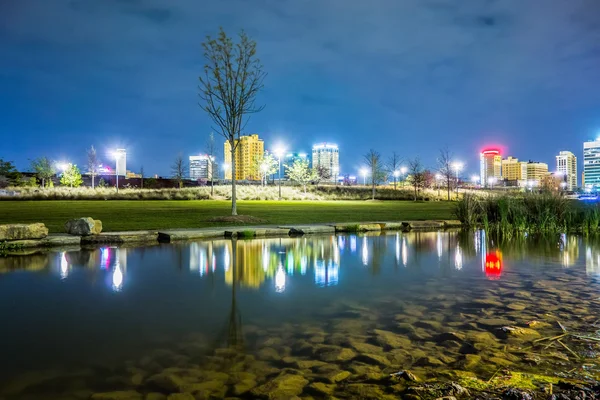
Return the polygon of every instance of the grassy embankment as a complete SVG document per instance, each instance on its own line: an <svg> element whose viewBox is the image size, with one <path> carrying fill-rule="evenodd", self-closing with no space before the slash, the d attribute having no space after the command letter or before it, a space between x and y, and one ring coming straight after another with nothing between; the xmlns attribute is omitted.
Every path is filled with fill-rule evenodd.
<svg viewBox="0 0 600 400"><path fill-rule="evenodd" d="M43 222L54 233L64 232L63 225L68 219L88 216L101 220L105 231L181 228L198 228L223 225L225 224L206 221L212 217L225 216L230 215L230 202L214 200L195 201L177 200L150 201L136 200L91 201L77 200L55 201L21 201L0 201L0 224ZM238 213L266 220L268 224L299 224L337 222L349 222L417 220L453 219L454 202L420 202L398 201L374 202L354 201L241 201L238 204Z"/></svg>

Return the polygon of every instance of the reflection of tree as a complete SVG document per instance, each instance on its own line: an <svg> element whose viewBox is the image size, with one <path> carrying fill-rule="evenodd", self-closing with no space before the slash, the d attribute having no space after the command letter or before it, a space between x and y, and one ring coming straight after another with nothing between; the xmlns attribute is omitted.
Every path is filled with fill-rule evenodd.
<svg viewBox="0 0 600 400"><path fill-rule="evenodd" d="M232 283L231 281L232 291L231 306L227 322L225 327L217 337L217 342L215 347L219 347L223 345L230 347L243 347L243 336L241 314L237 304L237 299L236 294L240 276L237 271L239 267L237 254L238 244L236 239L232 239L231 241Z"/></svg>

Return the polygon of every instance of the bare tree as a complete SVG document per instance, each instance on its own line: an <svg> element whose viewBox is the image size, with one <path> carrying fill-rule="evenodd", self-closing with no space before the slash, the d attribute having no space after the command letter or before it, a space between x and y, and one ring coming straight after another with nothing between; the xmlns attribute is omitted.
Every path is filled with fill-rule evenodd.
<svg viewBox="0 0 600 400"><path fill-rule="evenodd" d="M397 179L399 175L401 166L402 160L396 152L393 152L391 157L389 158L387 166L388 172L390 174L393 176L394 188L395 191L397 188Z"/></svg>
<svg viewBox="0 0 600 400"><path fill-rule="evenodd" d="M172 167L172 171L173 177L176 181L178 183L178 187L181 188L183 187L183 181L186 175L187 168L182 155L180 153L176 158Z"/></svg>
<svg viewBox="0 0 600 400"><path fill-rule="evenodd" d="M87 164L88 171L91 177L92 190L95 186L95 177L98 173L99 166L99 162L96 150L93 144L87 152Z"/></svg>
<svg viewBox="0 0 600 400"><path fill-rule="evenodd" d="M438 171L445 183L447 191L447 200L450 201L451 192L451 188L453 180L452 155L449 150L447 146L440 149L438 160Z"/></svg>
<svg viewBox="0 0 600 400"><path fill-rule="evenodd" d="M314 176L317 187L320 182L326 182L331 180L332 175L330 169L329 169L322 165L317 165L315 168L313 165L313 171L315 172Z"/></svg>
<svg viewBox="0 0 600 400"><path fill-rule="evenodd" d="M414 191L414 201L417 201L419 189L423 186L425 182L425 178L422 163L418 157L409 161L409 171L411 183L413 187Z"/></svg>
<svg viewBox="0 0 600 400"><path fill-rule="evenodd" d="M211 182L211 198L214 194L214 182L216 166L216 145L213 131L211 132L206 145L206 149L208 157L208 162L207 169L208 177Z"/></svg>
<svg viewBox="0 0 600 400"><path fill-rule="evenodd" d="M375 200L375 188L376 184L380 182L385 175L384 168L380 153L372 149L363 157L366 163L369 168L371 174L372 196L372 200Z"/></svg>
<svg viewBox="0 0 600 400"><path fill-rule="evenodd" d="M236 198L236 174L235 153L240 136L246 125L251 114L261 111L265 106L255 106L256 96L263 87L263 82L266 74L260 61L256 55L256 42L248 37L244 31L239 32L239 42L235 43L221 27L217 38L207 37L203 45L206 62L203 75L199 76L199 96L202 101L199 105L209 116L214 124L213 129L225 138L230 145L231 157L232 191L232 215L237 215Z"/></svg>
<svg viewBox="0 0 600 400"><path fill-rule="evenodd" d="M141 184L141 189L143 189L144 185L144 169L143 164L140 168Z"/></svg>

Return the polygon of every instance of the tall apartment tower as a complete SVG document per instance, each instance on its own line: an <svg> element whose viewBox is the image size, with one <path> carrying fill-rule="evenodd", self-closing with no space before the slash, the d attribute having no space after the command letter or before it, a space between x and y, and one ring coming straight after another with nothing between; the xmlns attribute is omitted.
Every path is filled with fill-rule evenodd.
<svg viewBox="0 0 600 400"><path fill-rule="evenodd" d="M260 172L256 167L256 159L264 156L264 141L256 134L250 135L242 136L234 142L236 146L235 153L235 157L236 169L235 174L237 180L260 180ZM231 148L229 141L225 141L224 146L224 159L226 164L230 166L232 161ZM225 172L225 179L231 179L232 175L231 168L228 168Z"/></svg>
<svg viewBox="0 0 600 400"><path fill-rule="evenodd" d="M583 150L584 156L584 172L582 185L585 188L600 188L600 138L593 141L584 142Z"/></svg>
<svg viewBox="0 0 600 400"><path fill-rule="evenodd" d="M339 160L339 150L337 145L335 144L322 143L322 144L313 145L312 152L312 168L322 167L328 171L331 182L336 182L340 173Z"/></svg>
<svg viewBox="0 0 600 400"><path fill-rule="evenodd" d="M481 152L480 157L480 182L483 187L487 187L494 186L495 183L502 178L502 159L500 151L496 149L486 149Z"/></svg>
<svg viewBox="0 0 600 400"><path fill-rule="evenodd" d="M557 167L557 172L563 176L564 176L564 181L566 184L566 188L568 191L572 191L576 190L578 186L577 165L577 158L572 152L568 151L560 151L556 157Z"/></svg>

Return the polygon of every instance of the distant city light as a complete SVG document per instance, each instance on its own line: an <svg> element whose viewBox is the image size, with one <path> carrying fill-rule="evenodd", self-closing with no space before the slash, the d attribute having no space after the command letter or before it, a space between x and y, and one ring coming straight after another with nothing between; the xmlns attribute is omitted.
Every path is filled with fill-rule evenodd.
<svg viewBox="0 0 600 400"><path fill-rule="evenodd" d="M397 178L398 176L399 178L400 172L401 171L396 170L393 172L393 176Z"/></svg>
<svg viewBox="0 0 600 400"><path fill-rule="evenodd" d="M285 149L283 147L279 146L278 146L273 150L273 154L274 154L279 158L281 158L285 153Z"/></svg>
<svg viewBox="0 0 600 400"><path fill-rule="evenodd" d="M475 184L479 182L480 178L478 176L474 175L471 177L471 181Z"/></svg>
<svg viewBox="0 0 600 400"><path fill-rule="evenodd" d="M458 171L462 170L463 166L463 163L459 162L456 162L452 163L452 167L455 171L459 172Z"/></svg>
<svg viewBox="0 0 600 400"><path fill-rule="evenodd" d="M408 170L407 167L401 167L400 171L403 175L407 173Z"/></svg>
<svg viewBox="0 0 600 400"><path fill-rule="evenodd" d="M58 169L64 172L65 171L70 168L70 163L62 162L60 163L58 163L57 166Z"/></svg>

